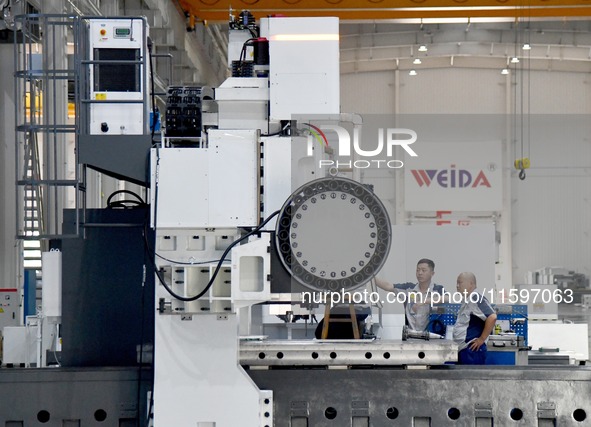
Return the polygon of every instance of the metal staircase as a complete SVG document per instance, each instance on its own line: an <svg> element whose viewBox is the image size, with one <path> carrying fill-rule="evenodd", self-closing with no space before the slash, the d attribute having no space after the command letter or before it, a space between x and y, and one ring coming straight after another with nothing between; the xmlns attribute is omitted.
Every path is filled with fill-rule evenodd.
<svg viewBox="0 0 591 427"><path fill-rule="evenodd" d="M63 43L78 24L74 17L57 15L23 15L17 17L22 34L15 42L16 71L15 75L17 166L17 238L23 239L23 259L25 268L41 268L41 251L48 250L48 239L69 237L63 235L61 228L61 217L63 209L69 205L79 206L79 193L80 185L77 168L72 180L65 167L66 159L76 159L75 146L68 143L68 135L76 135L76 123L68 123L68 87L70 82L76 87L77 78L74 68L68 66L66 47ZM74 196L75 202L68 201Z"/></svg>
<svg viewBox="0 0 591 427"><path fill-rule="evenodd" d="M23 254L24 268L37 270L41 268L41 251L45 249L39 236L44 234L44 226L43 203L42 187L34 184L40 180L41 172L41 167L39 159L39 147L34 134L28 134L26 139L24 153L24 175L22 179L29 184L23 184L23 225L22 232L28 239L23 242Z"/></svg>
<svg viewBox="0 0 591 427"><path fill-rule="evenodd" d="M17 223L16 236L22 241L21 264L27 272L28 277L35 282L35 305L39 305L41 298L42 272L42 261L41 254L49 249L49 239L67 237L61 233L61 212L73 195L77 208L79 204L79 183L77 169L74 179L67 175L65 164L67 158L75 158L75 144L68 144L68 134L72 138L76 130L75 124L68 122L68 83L77 81L74 69L68 65L65 41L72 30L72 17L33 14L15 17L18 27L22 29L15 37L15 88L16 140L16 175L17 197L16 203ZM35 309L31 306L29 314L34 314Z"/></svg>

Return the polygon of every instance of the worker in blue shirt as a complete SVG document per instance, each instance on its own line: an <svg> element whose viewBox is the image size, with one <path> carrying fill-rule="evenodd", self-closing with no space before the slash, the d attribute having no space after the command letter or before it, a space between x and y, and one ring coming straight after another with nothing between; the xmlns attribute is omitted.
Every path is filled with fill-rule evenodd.
<svg viewBox="0 0 591 427"><path fill-rule="evenodd" d="M444 295L444 286L432 283L432 279L435 273L434 269L435 265L433 261L429 259L423 258L418 261L416 271L417 283L408 282L406 283L392 284L376 277L375 279L377 286L386 291L397 293L402 292L408 293L405 302L405 324L412 330L423 332L428 330L431 305L430 294L437 293Z"/></svg>
<svg viewBox="0 0 591 427"><path fill-rule="evenodd" d="M476 292L477 283L475 275L470 272L464 272L459 275L457 279L457 291L463 295L464 300L459 310L453 332L453 339L458 345L458 364L480 365L485 363L487 347L486 342L489 336L492 332L496 323L497 316L489 301L482 295Z"/></svg>

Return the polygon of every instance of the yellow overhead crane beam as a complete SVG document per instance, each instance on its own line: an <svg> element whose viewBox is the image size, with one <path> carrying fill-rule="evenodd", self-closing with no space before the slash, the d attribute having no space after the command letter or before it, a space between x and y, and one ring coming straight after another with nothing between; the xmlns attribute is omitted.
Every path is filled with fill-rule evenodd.
<svg viewBox="0 0 591 427"><path fill-rule="evenodd" d="M178 0L179 4L189 14L191 21L227 22L230 9L236 16L241 10L248 9L257 19L272 15L295 16L336 16L343 20L384 20L448 18L551 18L574 17L591 17L591 0L421 0Z"/></svg>

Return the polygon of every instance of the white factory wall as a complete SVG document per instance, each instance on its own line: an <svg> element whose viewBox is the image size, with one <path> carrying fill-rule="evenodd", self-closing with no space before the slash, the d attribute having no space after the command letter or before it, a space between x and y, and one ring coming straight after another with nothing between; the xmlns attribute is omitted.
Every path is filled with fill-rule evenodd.
<svg viewBox="0 0 591 427"><path fill-rule="evenodd" d="M350 113L390 115L395 113L395 73L391 71L379 71L375 72L341 74L341 111ZM371 182L374 186L374 191L383 202L391 219L395 218L396 187L392 185L394 177L394 172L388 173L376 170L361 170L361 179L365 182Z"/></svg>
<svg viewBox="0 0 591 427"><path fill-rule="evenodd" d="M587 114L591 113L591 78L588 74L582 73L550 72L535 72L531 71L531 112L535 114Z"/></svg>
<svg viewBox="0 0 591 427"><path fill-rule="evenodd" d="M351 74L341 74L341 112L347 112L381 114L393 114L395 111L395 100L394 96L395 84L395 74L392 70L375 72Z"/></svg>
<svg viewBox="0 0 591 427"><path fill-rule="evenodd" d="M418 76L409 76L407 72L400 71L399 113L404 114L506 114L505 93L505 83L507 78L497 70L445 68L420 70ZM531 80L530 109L531 114L588 114L591 110L591 77L583 73L550 72L530 71ZM353 112L369 114L387 114L395 112L395 71L378 71L363 73L351 73L341 75L341 108L343 112ZM520 110L519 100L521 93L520 87L517 92L518 102L516 109ZM524 91L525 102L524 106L527 110L527 87ZM525 86L529 86L525 77ZM512 86L511 95L515 92Z"/></svg>
<svg viewBox="0 0 591 427"><path fill-rule="evenodd" d="M588 122L588 116L591 112L591 79L589 75L577 73L532 72L532 82L531 109L533 113L546 113L555 114L562 126L557 125L532 135L531 144L532 169L526 181L512 180L512 191L515 202L513 219L514 281L521 282L526 271L547 266L562 266L587 275L591 274L591 143L591 126Z"/></svg>
<svg viewBox="0 0 591 427"><path fill-rule="evenodd" d="M496 70L468 69L431 69L419 70L417 76L411 76L406 72L400 72L400 114L425 114L434 113L457 114L501 114L505 112L505 76Z"/></svg>
<svg viewBox="0 0 591 427"><path fill-rule="evenodd" d="M588 122L588 116L566 114L540 117L540 121L554 122L553 126L538 124L536 133L532 132L531 145L531 153L532 167L525 181L512 178L513 220L514 282L522 282L526 271L548 266L562 266L587 275L591 275L591 171L591 126ZM555 102L561 104L560 98L554 98ZM573 103L582 102L573 98Z"/></svg>
<svg viewBox="0 0 591 427"><path fill-rule="evenodd" d="M528 84L526 74L523 97L525 113L529 102L531 115L531 134L527 148L527 127L524 133L526 144L523 155L531 157L532 166L525 181L518 180L517 174L512 173L511 188L513 283L521 283L527 271L549 266L562 266L591 276L591 140L591 125L585 116L591 114L591 76L580 73L530 71ZM520 87L511 85L507 92L506 85L507 77L496 70L466 69L443 69L419 70L418 76L409 76L407 72L399 72L398 110L400 114L510 114L514 107L513 98L517 93L517 112L521 111L520 101L522 97ZM396 86L394 70L368 73L346 74L342 76L341 102L343 111L370 114L392 113L396 104ZM384 200L392 217L395 210L395 188L382 179L376 182L376 191ZM516 154L520 157L520 146L511 148L511 159ZM500 131L498 137L501 141L506 135ZM528 98L528 86L532 89Z"/></svg>

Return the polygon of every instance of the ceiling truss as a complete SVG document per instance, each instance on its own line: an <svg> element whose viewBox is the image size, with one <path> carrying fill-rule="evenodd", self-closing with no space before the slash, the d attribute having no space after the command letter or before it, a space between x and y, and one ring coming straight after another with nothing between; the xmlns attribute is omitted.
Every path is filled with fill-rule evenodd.
<svg viewBox="0 0 591 427"><path fill-rule="evenodd" d="M422 20L498 18L509 19L580 17L591 17L591 0L585 0L423 0L178 0L182 8L198 21L227 22L231 11L235 14L245 9L249 10L257 19L271 15L296 16L336 16L345 21L376 20Z"/></svg>

